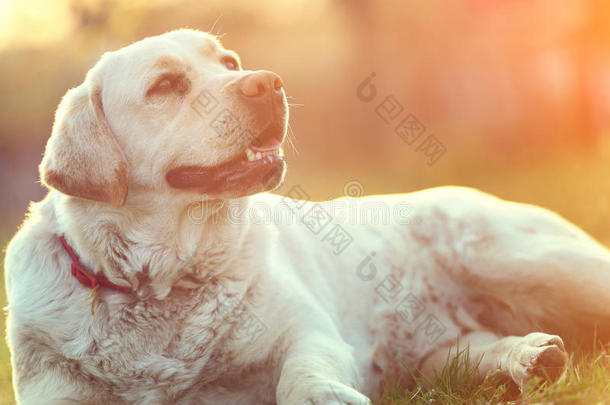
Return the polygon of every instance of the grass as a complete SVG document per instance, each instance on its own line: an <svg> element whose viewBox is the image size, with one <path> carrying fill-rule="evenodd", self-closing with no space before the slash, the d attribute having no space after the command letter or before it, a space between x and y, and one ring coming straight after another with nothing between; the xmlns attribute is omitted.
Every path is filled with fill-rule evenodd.
<svg viewBox="0 0 610 405"><path fill-rule="evenodd" d="M574 352L571 356L567 373L558 383L550 384L539 379L530 382L522 394L515 385L497 372L487 374L482 381L475 366L470 365L468 348L460 351L457 357L449 359L443 371L438 374L437 381L431 382L420 376L414 375L415 386L409 389L401 388L398 382L389 382L376 405L435 404L581 404L585 405L610 403L610 355L604 351L597 353Z"/></svg>
<svg viewBox="0 0 610 405"><path fill-rule="evenodd" d="M412 389L402 389L399 381L393 381L389 380L380 399L375 403L385 405L412 404L428 404L432 403L447 404L474 403L500 403L507 394L509 388L508 383L503 381L499 375L491 374L485 376L482 382L477 370L477 365L472 365L470 361L469 348L458 351L457 357L448 359L445 368L437 375L437 381L430 381L414 372L410 374L416 383Z"/></svg>

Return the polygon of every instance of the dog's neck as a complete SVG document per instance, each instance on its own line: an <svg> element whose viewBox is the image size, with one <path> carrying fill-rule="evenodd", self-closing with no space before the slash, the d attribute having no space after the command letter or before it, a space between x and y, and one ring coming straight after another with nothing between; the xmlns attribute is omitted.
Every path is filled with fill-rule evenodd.
<svg viewBox="0 0 610 405"><path fill-rule="evenodd" d="M247 230L247 223L241 218L236 217L236 213L245 212L244 206L248 204L248 199L206 201L189 196L168 198L157 196L131 200L119 210L108 205L69 197L58 193L52 197L65 208L56 211L60 229L80 257L81 263L94 272L102 272L112 282L118 285L128 287L141 298L164 299L174 287L195 288L209 278L226 275L234 279L247 278L248 274L238 269L242 266L231 266L239 253L243 252L242 246Z"/></svg>

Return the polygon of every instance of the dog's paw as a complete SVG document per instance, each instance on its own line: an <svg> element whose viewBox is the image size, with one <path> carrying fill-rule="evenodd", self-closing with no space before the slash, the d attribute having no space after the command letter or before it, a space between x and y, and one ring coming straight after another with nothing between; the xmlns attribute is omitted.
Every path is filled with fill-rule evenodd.
<svg viewBox="0 0 610 405"><path fill-rule="evenodd" d="M510 352L509 357L510 364L509 369L510 375L522 391L528 382L537 377L552 382L557 381L564 373L566 369L568 357L566 353L562 339L558 336L541 333L530 333L521 339Z"/></svg>
<svg viewBox="0 0 610 405"><path fill-rule="evenodd" d="M346 385L336 382L329 382L326 387L321 388L321 389L304 403L301 405L372 405L371 400L356 390Z"/></svg>

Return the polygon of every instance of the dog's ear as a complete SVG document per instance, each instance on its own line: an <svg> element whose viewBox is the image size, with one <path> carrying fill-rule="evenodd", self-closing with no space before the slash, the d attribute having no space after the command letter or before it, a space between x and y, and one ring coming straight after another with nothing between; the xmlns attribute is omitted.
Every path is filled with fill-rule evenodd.
<svg viewBox="0 0 610 405"><path fill-rule="evenodd" d="M94 73L90 72L83 84L66 92L56 112L52 133L47 143L44 155L39 168L41 179L46 186L56 189L65 194L81 198L108 203L118 208L123 205L127 196L128 182L127 161L106 120L102 104L101 87L94 78Z"/></svg>

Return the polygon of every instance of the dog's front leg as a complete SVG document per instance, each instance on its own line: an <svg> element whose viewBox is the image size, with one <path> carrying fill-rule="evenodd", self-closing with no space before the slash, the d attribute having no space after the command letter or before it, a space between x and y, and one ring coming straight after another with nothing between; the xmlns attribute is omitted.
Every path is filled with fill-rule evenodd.
<svg viewBox="0 0 610 405"><path fill-rule="evenodd" d="M294 341L289 346L282 367L279 381L276 392L277 405L370 405L371 401L357 390L358 382L358 374L350 346L338 337L331 337L319 332L311 332Z"/></svg>

